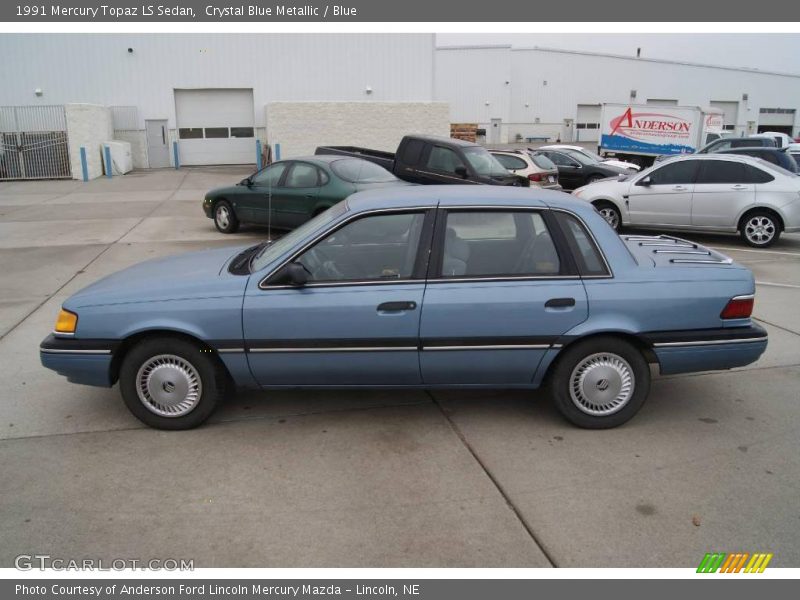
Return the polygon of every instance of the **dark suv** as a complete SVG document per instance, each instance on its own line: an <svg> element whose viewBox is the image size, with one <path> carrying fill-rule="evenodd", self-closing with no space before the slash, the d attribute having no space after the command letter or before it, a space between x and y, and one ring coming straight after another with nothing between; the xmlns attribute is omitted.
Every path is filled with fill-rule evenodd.
<svg viewBox="0 0 800 600"><path fill-rule="evenodd" d="M715 153L719 153L730 149L760 147L775 147L776 145L774 138L764 137L727 137L715 140L697 151L698 154Z"/></svg>
<svg viewBox="0 0 800 600"><path fill-rule="evenodd" d="M787 148L761 147L740 147L714 152L719 153L742 155L747 155L760 158L770 163L774 164L794 173L800 172L800 169L795 159L787 150Z"/></svg>

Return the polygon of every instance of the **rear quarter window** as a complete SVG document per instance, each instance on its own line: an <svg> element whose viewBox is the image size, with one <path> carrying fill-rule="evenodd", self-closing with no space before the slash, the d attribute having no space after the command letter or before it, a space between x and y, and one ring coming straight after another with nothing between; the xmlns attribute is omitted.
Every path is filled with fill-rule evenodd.
<svg viewBox="0 0 800 600"><path fill-rule="evenodd" d="M571 252L576 260L580 276L609 276L610 273L602 254L591 235L580 220L573 215L564 212L554 211L556 219L564 234Z"/></svg>

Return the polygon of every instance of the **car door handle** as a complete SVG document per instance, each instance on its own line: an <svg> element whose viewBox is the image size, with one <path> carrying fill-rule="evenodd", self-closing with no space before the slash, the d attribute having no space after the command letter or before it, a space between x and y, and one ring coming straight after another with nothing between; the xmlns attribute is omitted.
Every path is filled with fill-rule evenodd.
<svg viewBox="0 0 800 600"><path fill-rule="evenodd" d="M560 308L571 307L575 306L576 302L574 298L555 298L548 300L545 304L545 308Z"/></svg>
<svg viewBox="0 0 800 600"><path fill-rule="evenodd" d="M378 305L377 310L380 312L394 312L410 310L414 310L417 306L416 302L412 301L394 301L392 302L386 302Z"/></svg>
<svg viewBox="0 0 800 600"><path fill-rule="evenodd" d="M737 190L746 190L748 186L739 184L732 186L732 189Z"/></svg>
<svg viewBox="0 0 800 600"><path fill-rule="evenodd" d="M673 191L687 191L688 188L687 188L683 186L675 186L671 189L673 189Z"/></svg>

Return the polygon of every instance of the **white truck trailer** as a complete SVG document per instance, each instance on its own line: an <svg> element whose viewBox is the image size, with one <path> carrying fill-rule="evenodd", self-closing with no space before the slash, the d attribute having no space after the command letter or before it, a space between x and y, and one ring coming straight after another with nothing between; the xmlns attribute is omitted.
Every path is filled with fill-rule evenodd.
<svg viewBox="0 0 800 600"><path fill-rule="evenodd" d="M723 130L723 111L719 109L669 105L665 106L607 103L602 105L601 116L601 135L599 153L604 156L611 156L648 167L657 156L693 153L711 141L732 134Z"/></svg>

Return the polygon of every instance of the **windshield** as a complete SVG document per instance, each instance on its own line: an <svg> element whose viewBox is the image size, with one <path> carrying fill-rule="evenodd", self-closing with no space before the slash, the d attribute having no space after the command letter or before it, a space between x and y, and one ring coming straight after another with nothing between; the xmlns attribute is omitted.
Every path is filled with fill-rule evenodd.
<svg viewBox="0 0 800 600"><path fill-rule="evenodd" d="M346 181L354 183L379 183L395 181L398 179L384 168L372 162L358 158L345 158L347 159L337 160L331 163L331 167L335 174Z"/></svg>
<svg viewBox="0 0 800 600"><path fill-rule="evenodd" d="M591 158L582 152L572 150L568 149L562 149L558 151L560 151L579 162L581 164L587 166L591 165L596 164L597 161Z"/></svg>
<svg viewBox="0 0 800 600"><path fill-rule="evenodd" d="M483 147L474 146L465 148L463 150L466 157L472 167L479 175L486 176L507 176L511 174L504 168L500 162Z"/></svg>
<svg viewBox="0 0 800 600"><path fill-rule="evenodd" d="M273 243L267 246L257 255L253 259L251 263L251 272L255 272L263 268L292 247L297 241L301 239L311 232L322 228L346 212L346 202L342 201L277 240Z"/></svg>

